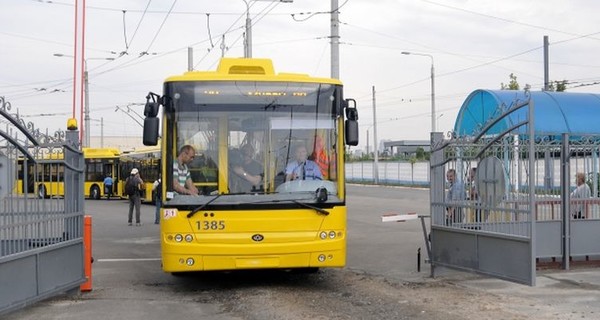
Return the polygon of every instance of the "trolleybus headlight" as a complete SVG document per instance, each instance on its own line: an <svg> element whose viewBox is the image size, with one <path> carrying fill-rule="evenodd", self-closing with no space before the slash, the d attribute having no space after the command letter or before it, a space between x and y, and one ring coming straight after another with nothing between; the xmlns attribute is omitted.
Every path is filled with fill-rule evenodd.
<svg viewBox="0 0 600 320"><path fill-rule="evenodd" d="M192 242L193 240L193 236L189 234L188 233L185 237L185 241L188 242Z"/></svg>
<svg viewBox="0 0 600 320"><path fill-rule="evenodd" d="M193 258L189 258L186 260L186 264L189 266L195 265L194 264L195 262Z"/></svg>
<svg viewBox="0 0 600 320"><path fill-rule="evenodd" d="M321 234L319 235L322 240L325 240L327 237L327 232L323 231L319 233Z"/></svg>
<svg viewBox="0 0 600 320"><path fill-rule="evenodd" d="M181 234L177 234L175 237L175 241L177 242L181 242L183 240L183 236Z"/></svg>
<svg viewBox="0 0 600 320"><path fill-rule="evenodd" d="M320 262L324 262L326 258L324 254L322 254L318 256L319 263Z"/></svg>
<svg viewBox="0 0 600 320"><path fill-rule="evenodd" d="M329 237L330 239L334 239L336 237L336 233L334 231L330 231L329 233Z"/></svg>

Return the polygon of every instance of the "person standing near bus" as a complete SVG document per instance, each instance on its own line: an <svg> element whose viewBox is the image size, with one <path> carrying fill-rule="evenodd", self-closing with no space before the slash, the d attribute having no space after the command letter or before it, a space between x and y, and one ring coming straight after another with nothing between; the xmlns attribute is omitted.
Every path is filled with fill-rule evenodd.
<svg viewBox="0 0 600 320"><path fill-rule="evenodd" d="M159 225L160 219L160 210L162 203L162 183L161 176L159 173L159 176L157 180L153 182L153 188L155 204L155 219L154 223Z"/></svg>
<svg viewBox="0 0 600 320"><path fill-rule="evenodd" d="M591 198L591 191L589 187L586 183L586 175L582 172L578 172L576 175L576 183L577 185L576 189L571 192L570 197L572 199L582 199ZM583 200L579 200L571 204L571 212L573 219L586 219L585 204Z"/></svg>
<svg viewBox="0 0 600 320"><path fill-rule="evenodd" d="M448 182L448 189L446 195L445 202L447 203L446 212L446 225L451 225L454 223L458 223L462 222L462 212L460 207L450 206L451 203L455 202L459 202L466 199L466 194L463 182L457 177L455 169L448 169L446 174L446 178Z"/></svg>
<svg viewBox="0 0 600 320"><path fill-rule="evenodd" d="M141 226L141 222L140 218L141 214L140 210L141 204L140 191L143 185L143 181L139 174L138 168L133 168L129 176L126 180L125 185L125 190L129 197L128 225L132 227L133 210L135 207L136 215L136 226Z"/></svg>
<svg viewBox="0 0 600 320"><path fill-rule="evenodd" d="M176 160L173 164L173 182L172 184L173 190L179 194L188 195L198 195L198 189L194 186L188 166L195 158L195 149L190 145L184 145L180 150L179 154Z"/></svg>
<svg viewBox="0 0 600 320"><path fill-rule="evenodd" d="M103 182L104 184L104 190L107 200L108 200L112 197L113 191L113 180L110 174L107 174Z"/></svg>

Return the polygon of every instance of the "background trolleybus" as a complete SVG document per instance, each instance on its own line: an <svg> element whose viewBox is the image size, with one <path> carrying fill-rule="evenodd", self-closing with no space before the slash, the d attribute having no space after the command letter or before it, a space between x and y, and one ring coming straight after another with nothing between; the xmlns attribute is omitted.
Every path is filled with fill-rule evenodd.
<svg viewBox="0 0 600 320"><path fill-rule="evenodd" d="M64 155L60 153L55 153L44 155L37 164L22 158L18 159L17 168L17 182L15 186L17 193L21 194L35 192L41 199L49 195L56 196L64 196L64 168L62 164L50 163L44 163L43 160L62 159ZM104 178L109 174L115 182L114 187L118 181L118 166L120 153L118 149L110 148L83 148L85 163L85 169L84 196L94 199L100 199L104 194ZM27 177L25 177L25 166L27 166ZM117 192L113 192L114 196L118 196ZM34 180L34 175L38 178ZM34 185L33 181L38 183Z"/></svg>

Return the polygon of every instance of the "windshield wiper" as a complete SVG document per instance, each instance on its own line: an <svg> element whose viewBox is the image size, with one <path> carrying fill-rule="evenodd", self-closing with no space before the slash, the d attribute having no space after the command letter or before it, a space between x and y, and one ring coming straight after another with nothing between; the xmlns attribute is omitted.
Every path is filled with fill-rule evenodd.
<svg viewBox="0 0 600 320"><path fill-rule="evenodd" d="M223 195L224 194L219 194L217 195L205 203L194 209L187 214L187 218L189 218L193 217L196 213L200 211L208 205Z"/></svg>
<svg viewBox="0 0 600 320"><path fill-rule="evenodd" d="M223 193L216 195L216 196L205 203L194 209L187 214L187 218L190 218L207 206L216 200L220 197L224 195L230 196L233 195L240 195L251 194L253 193L248 193L242 192L240 193Z"/></svg>
<svg viewBox="0 0 600 320"><path fill-rule="evenodd" d="M307 208L312 209L316 211L321 214L326 215L326 216L329 215L329 212L323 209L310 205L306 203L295 200L293 200L291 201L299 205Z"/></svg>

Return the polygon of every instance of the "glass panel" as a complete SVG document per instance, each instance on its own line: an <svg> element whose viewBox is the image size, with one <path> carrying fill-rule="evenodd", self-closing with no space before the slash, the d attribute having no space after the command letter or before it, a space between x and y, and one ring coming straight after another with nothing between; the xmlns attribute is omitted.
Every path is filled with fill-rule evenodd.
<svg viewBox="0 0 600 320"><path fill-rule="evenodd" d="M168 165L168 170L172 170L170 185L174 201L177 197L196 193L188 185L190 179L201 196L221 194L253 194L300 193L296 199L306 199L306 192L314 193L318 187L325 187L330 194L336 194L336 164L337 118L335 104L335 86L322 84L245 82L233 83L168 83L167 95L174 113L167 115L167 127L174 131L167 141L167 148L174 153L173 165Z"/></svg>

